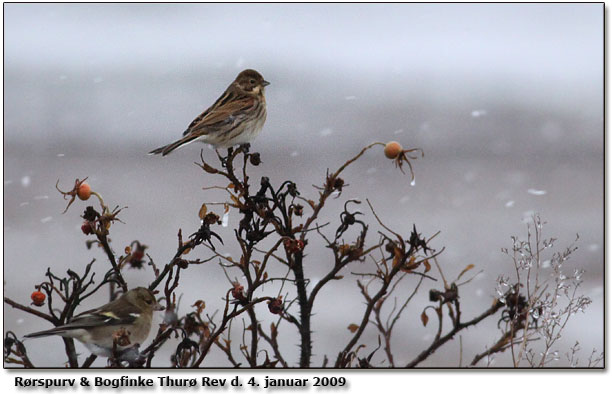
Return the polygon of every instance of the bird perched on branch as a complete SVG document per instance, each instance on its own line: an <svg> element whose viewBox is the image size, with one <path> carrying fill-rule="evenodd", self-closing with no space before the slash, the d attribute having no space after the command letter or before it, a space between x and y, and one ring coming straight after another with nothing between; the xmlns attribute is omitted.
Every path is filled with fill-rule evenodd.
<svg viewBox="0 0 612 394"><path fill-rule="evenodd" d="M237 145L249 143L259 134L266 120L266 112L265 87L269 84L258 71L248 69L241 72L214 104L192 121L179 140L151 151L149 154L160 154L164 156L178 148L196 140L210 144L216 148L227 148Z"/></svg>
<svg viewBox="0 0 612 394"><path fill-rule="evenodd" d="M55 328L26 335L25 338L32 338L56 335L76 339L84 344L93 354L108 357L112 355L113 345L117 343L117 350L122 350L137 343L140 344L148 337L151 327L153 311L165 309L157 301L151 291L142 287L137 287L127 292L117 299L96 309L90 310L73 317L69 323ZM119 332L125 338L118 338Z"/></svg>

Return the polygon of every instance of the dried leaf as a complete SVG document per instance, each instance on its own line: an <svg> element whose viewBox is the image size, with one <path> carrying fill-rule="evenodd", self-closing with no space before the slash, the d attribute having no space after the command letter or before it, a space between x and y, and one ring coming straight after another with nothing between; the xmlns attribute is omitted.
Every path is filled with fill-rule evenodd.
<svg viewBox="0 0 612 394"><path fill-rule="evenodd" d="M191 248L187 248L183 253L183 255L187 255L192 249Z"/></svg>
<svg viewBox="0 0 612 394"><path fill-rule="evenodd" d="M470 270L474 268L476 266L473 264L468 264L459 275L457 278L457 280L465 273Z"/></svg>
<svg viewBox="0 0 612 394"><path fill-rule="evenodd" d="M200 314L205 308L205 302L202 300L198 300L191 306L197 308L197 313Z"/></svg>
<svg viewBox="0 0 612 394"><path fill-rule="evenodd" d="M394 246L394 256L392 264L392 267L395 267L403 261L403 257L404 257L401 249L397 247ZM414 255L412 258L411 256L411 260L414 259Z"/></svg>
<svg viewBox="0 0 612 394"><path fill-rule="evenodd" d="M421 263L416 261L416 257L415 256L411 256L413 257L410 257L409 261L402 269L402 271L406 272L410 272L415 269L418 268Z"/></svg>
<svg viewBox="0 0 612 394"><path fill-rule="evenodd" d="M199 211L199 215L198 213L200 219L203 220L207 213L207 208L206 204L202 204L202 205Z"/></svg>
<svg viewBox="0 0 612 394"><path fill-rule="evenodd" d="M211 174L215 174L219 172L218 170L211 166L206 163L202 162L201 164L197 164L207 172Z"/></svg>
<svg viewBox="0 0 612 394"><path fill-rule="evenodd" d="M130 246L126 246L124 251L126 255L129 255L131 252L131 248Z"/></svg>
<svg viewBox="0 0 612 394"><path fill-rule="evenodd" d="M230 195L231 200L235 203L238 208L239 206L240 208L241 204L238 198L234 195ZM225 208L225 212L228 212L229 210L229 205L227 204L225 204L226 210Z"/></svg>
<svg viewBox="0 0 612 394"><path fill-rule="evenodd" d="M354 324L351 324L347 327L350 332L351 330L351 333L355 333L359 328L359 326L353 323Z"/></svg>
<svg viewBox="0 0 612 394"><path fill-rule="evenodd" d="M426 326L428 322L429 319L425 311L423 311L421 315L421 320L423 324L423 326Z"/></svg>
<svg viewBox="0 0 612 394"><path fill-rule="evenodd" d="M431 269L431 265L428 260L424 260L423 263L425 265L425 269L424 273L426 273L430 271Z"/></svg>

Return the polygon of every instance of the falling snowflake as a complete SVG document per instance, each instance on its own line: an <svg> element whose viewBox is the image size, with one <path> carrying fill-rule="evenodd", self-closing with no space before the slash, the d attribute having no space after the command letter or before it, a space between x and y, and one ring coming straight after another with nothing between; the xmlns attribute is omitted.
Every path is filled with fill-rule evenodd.
<svg viewBox="0 0 612 394"><path fill-rule="evenodd" d="M31 178L29 176L25 176L21 178L21 185L24 187L29 187L31 183Z"/></svg>
<svg viewBox="0 0 612 394"><path fill-rule="evenodd" d="M527 190L528 193L534 195L539 196L547 194L547 191L545 190L540 190L531 188Z"/></svg>

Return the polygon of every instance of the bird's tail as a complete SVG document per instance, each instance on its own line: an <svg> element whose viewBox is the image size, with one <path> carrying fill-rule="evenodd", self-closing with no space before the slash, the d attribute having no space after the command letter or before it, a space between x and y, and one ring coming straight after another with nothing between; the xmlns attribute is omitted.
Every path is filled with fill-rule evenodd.
<svg viewBox="0 0 612 394"><path fill-rule="evenodd" d="M199 136L197 135L189 134L179 140L167 145L161 147L149 152L150 155L157 154L161 154L165 156L170 153L176 149L180 147L196 140Z"/></svg>
<svg viewBox="0 0 612 394"><path fill-rule="evenodd" d="M43 337L53 335L62 335L67 330L63 327L57 327L55 328L43 331L33 333L25 335L24 337L27 338L32 338Z"/></svg>

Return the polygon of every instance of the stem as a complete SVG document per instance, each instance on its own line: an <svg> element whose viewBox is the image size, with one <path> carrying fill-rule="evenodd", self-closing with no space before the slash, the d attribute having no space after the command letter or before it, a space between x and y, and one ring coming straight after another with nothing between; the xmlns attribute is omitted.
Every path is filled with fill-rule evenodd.
<svg viewBox="0 0 612 394"><path fill-rule="evenodd" d="M69 359L69 362L70 368L78 368L78 356L77 356L74 344L74 340L71 338L62 338L65 344L66 353Z"/></svg>
<svg viewBox="0 0 612 394"><path fill-rule="evenodd" d="M312 343L310 326L311 308L306 289L306 283L304 279L303 262L303 255L301 251L295 254L293 270L296 279L295 284L297 288L298 302L300 309L300 326L299 328L301 340L300 349L301 349L300 360L300 368L306 368L310 366L310 361L312 350Z"/></svg>
<svg viewBox="0 0 612 394"><path fill-rule="evenodd" d="M22 305L14 301L7 297L4 297L4 302L13 307L34 315L50 322L55 325L59 325L59 321L51 316L44 313L36 310L32 308Z"/></svg>
<svg viewBox="0 0 612 394"><path fill-rule="evenodd" d="M433 342L429 347L418 355L414 360L407 364L405 368L413 368L421 362L428 358L431 355L440 347L445 343L454 337L455 334L464 329L470 326L475 325L486 318L496 313L504 304L498 301L498 302L480 315L473 319L467 322L458 324L447 334Z"/></svg>
<svg viewBox="0 0 612 394"><path fill-rule="evenodd" d="M118 281L120 285L124 292L127 292L128 288L126 283L116 262L115 256L110 246L106 235L99 235L98 238L99 242L101 243L106 254L115 272Z"/></svg>

